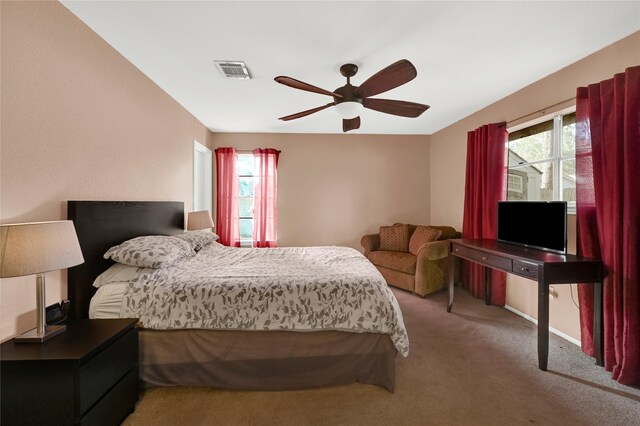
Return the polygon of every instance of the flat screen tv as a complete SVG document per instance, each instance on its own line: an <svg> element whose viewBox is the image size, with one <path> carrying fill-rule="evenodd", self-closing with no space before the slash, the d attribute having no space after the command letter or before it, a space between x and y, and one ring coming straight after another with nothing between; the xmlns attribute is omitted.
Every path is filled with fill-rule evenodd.
<svg viewBox="0 0 640 426"><path fill-rule="evenodd" d="M519 201L499 201L498 206L497 240L501 241L564 254L567 247L567 202Z"/></svg>

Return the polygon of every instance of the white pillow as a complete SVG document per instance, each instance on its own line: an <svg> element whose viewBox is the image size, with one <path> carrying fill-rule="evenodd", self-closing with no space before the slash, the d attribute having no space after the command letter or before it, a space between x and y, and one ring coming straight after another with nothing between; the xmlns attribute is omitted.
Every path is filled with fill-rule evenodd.
<svg viewBox="0 0 640 426"><path fill-rule="evenodd" d="M97 288L115 283L127 283L141 274L151 272L149 268L135 267L119 263L115 263L95 279L93 286Z"/></svg>
<svg viewBox="0 0 640 426"><path fill-rule="evenodd" d="M183 258L192 256L196 253L187 242L170 236L144 236L131 239L119 245L110 248L103 256L106 259L111 259L119 263L132 266L151 268L159 268L173 264Z"/></svg>
<svg viewBox="0 0 640 426"><path fill-rule="evenodd" d="M193 231L187 231L181 234L176 234L172 236L174 237L187 242L196 251L198 251L214 242L219 239L218 235L208 230L195 230Z"/></svg>

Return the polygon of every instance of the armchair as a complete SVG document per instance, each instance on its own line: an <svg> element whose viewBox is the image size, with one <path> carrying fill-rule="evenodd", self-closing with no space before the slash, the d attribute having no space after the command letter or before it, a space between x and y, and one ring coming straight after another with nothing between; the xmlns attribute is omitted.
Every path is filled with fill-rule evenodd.
<svg viewBox="0 0 640 426"><path fill-rule="evenodd" d="M448 239L455 238L461 238L461 234L451 227L447 226L428 227L441 231L439 238L435 241L426 243L414 254L408 251L393 251L380 249L380 233L366 235L361 238L361 245L364 249L364 254L381 273L389 285L411 291L422 297L446 287L447 265L447 259L449 251L449 244ZM409 239L413 236L417 226L409 224Z"/></svg>

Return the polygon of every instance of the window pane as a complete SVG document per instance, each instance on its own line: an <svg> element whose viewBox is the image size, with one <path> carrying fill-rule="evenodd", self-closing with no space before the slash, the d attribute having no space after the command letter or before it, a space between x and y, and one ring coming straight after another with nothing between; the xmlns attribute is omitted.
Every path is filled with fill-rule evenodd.
<svg viewBox="0 0 640 426"><path fill-rule="evenodd" d="M553 201L553 162L545 162L534 165L528 166L509 167L507 185L508 185L507 196L508 200Z"/></svg>
<svg viewBox="0 0 640 426"><path fill-rule="evenodd" d="M239 192L239 196L242 197L248 196L249 197L253 197L254 193L254 178L252 177L240 177L239 180L239 185L240 187Z"/></svg>
<svg viewBox="0 0 640 426"><path fill-rule="evenodd" d="M253 154L238 154L238 163L237 161L238 169L238 175L246 175L253 176L254 158Z"/></svg>
<svg viewBox="0 0 640 426"><path fill-rule="evenodd" d="M575 113L574 113L563 116L562 139L562 156L575 156L575 149L576 121L576 117Z"/></svg>
<svg viewBox="0 0 640 426"><path fill-rule="evenodd" d="M576 201L576 162L574 158L570 160L565 160L561 162L562 178L562 196L561 201Z"/></svg>
<svg viewBox="0 0 640 426"><path fill-rule="evenodd" d="M251 197L247 198L239 198L239 213L240 217L247 217L252 218L253 216L254 199Z"/></svg>
<svg viewBox="0 0 640 426"><path fill-rule="evenodd" d="M552 148L552 131L545 132L529 136L509 142L509 164L519 164L547 159L551 158Z"/></svg>
<svg viewBox="0 0 640 426"><path fill-rule="evenodd" d="M253 231L253 219L240 219L240 238L243 239L252 239Z"/></svg>

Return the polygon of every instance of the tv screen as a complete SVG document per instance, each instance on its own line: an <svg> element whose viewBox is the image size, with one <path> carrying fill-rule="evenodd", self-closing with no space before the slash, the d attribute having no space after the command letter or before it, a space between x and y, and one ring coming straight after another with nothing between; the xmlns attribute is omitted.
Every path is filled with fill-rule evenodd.
<svg viewBox="0 0 640 426"><path fill-rule="evenodd" d="M500 201L498 205L498 224L497 239L504 242L524 245L529 247L563 253L566 253L567 231L566 227L567 202L516 201Z"/></svg>

